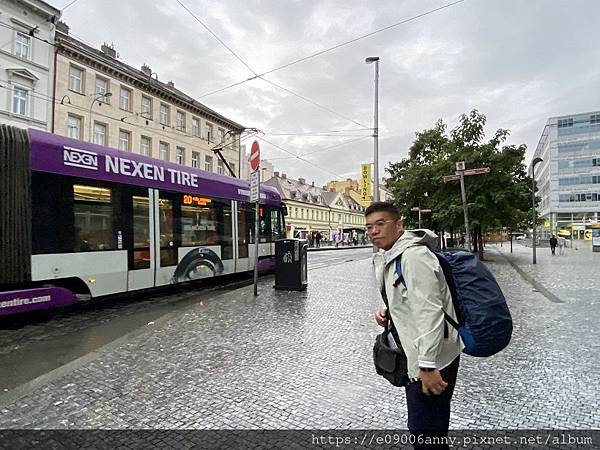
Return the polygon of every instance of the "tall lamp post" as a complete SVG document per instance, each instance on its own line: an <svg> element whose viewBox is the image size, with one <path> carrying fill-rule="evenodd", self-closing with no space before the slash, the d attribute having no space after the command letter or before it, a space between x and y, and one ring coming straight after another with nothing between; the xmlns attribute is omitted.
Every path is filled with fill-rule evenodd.
<svg viewBox="0 0 600 450"><path fill-rule="evenodd" d="M536 220L535 189L535 166L544 160L542 158L536 157L532 162L532 223L533 227L532 238L533 260L533 264L536 264Z"/></svg>
<svg viewBox="0 0 600 450"><path fill-rule="evenodd" d="M101 100L112 96L112 92L99 92L95 94L93 94L93 99L90 106L89 113L89 142L92 142L92 131L93 127L91 122L92 112L93 105L97 102L101 105Z"/></svg>
<svg viewBox="0 0 600 450"><path fill-rule="evenodd" d="M368 64L375 63L375 80L374 103L374 127L373 131L374 145L374 186L373 200L378 203L379 199L379 181L378 158L378 95L379 73L379 57L367 57L364 61Z"/></svg>

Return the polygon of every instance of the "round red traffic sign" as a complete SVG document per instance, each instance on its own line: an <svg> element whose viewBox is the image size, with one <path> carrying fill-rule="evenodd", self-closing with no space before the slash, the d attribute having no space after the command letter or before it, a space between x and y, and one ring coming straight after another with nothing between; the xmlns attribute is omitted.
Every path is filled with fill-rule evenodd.
<svg viewBox="0 0 600 450"><path fill-rule="evenodd" d="M252 171L256 171L259 168L260 164L260 149L259 145L257 141L254 141L251 148L250 160L250 164Z"/></svg>

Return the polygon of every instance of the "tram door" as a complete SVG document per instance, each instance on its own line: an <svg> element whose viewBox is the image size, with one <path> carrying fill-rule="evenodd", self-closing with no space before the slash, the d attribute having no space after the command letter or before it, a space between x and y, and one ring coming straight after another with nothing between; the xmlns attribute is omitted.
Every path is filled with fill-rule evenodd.
<svg viewBox="0 0 600 450"><path fill-rule="evenodd" d="M237 253L236 257L237 261L236 268L236 272L241 272L250 270L254 267L253 263L254 247L253 242L254 244L254 211L251 204L238 202L237 207Z"/></svg>
<svg viewBox="0 0 600 450"><path fill-rule="evenodd" d="M126 248L128 248L128 290L134 290L148 288L154 286L154 249L152 245L154 239L153 214L154 208L150 207L153 203L153 190L139 188L131 192L125 200L128 205L125 212L131 219L129 222L131 225L126 237Z"/></svg>

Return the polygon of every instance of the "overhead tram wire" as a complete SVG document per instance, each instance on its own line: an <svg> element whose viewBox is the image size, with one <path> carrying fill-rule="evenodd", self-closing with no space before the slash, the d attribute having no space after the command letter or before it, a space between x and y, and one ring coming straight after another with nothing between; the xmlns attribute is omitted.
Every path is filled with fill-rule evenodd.
<svg viewBox="0 0 600 450"><path fill-rule="evenodd" d="M182 1L176 0L178 4L182 7L197 21L223 46L239 61L249 70L255 75L258 76L258 74L236 53L224 42L205 24L188 8L184 5Z"/></svg>
<svg viewBox="0 0 600 450"><path fill-rule="evenodd" d="M325 111L335 115L339 117L349 121L359 126L367 128L364 124L360 123L329 108L321 105L309 99L286 88L261 76L259 78L268 83L282 90L303 100Z"/></svg>
<svg viewBox="0 0 600 450"><path fill-rule="evenodd" d="M176 0L179 5L199 23L223 46L239 61L251 72L254 74L254 77L249 78L245 81L256 79L254 78L259 78L272 85L313 105L330 113L350 121L362 127L366 126L355 121L313 101L284 87L264 78L260 75L252 68L234 51L226 44L184 4L183 4L181 0ZM203 97L197 97L198 100Z"/></svg>
<svg viewBox="0 0 600 450"><path fill-rule="evenodd" d="M79 1L80 0L72 0L71 2L61 9L61 12L63 12L68 8Z"/></svg>
<svg viewBox="0 0 600 450"><path fill-rule="evenodd" d="M291 152L276 144L268 140L261 136L257 138L273 146L278 149L283 151L291 155L295 158L315 167L320 170L328 173L333 175L338 178L342 179L345 178L335 173L321 167L307 160L302 158L301 156L295 155Z"/></svg>
<svg viewBox="0 0 600 450"><path fill-rule="evenodd" d="M466 0L457 0L453 2L425 12L369 33L325 49L315 53L290 62L252 77L232 84L224 87L201 95L197 99L201 99L217 93L222 92L231 88L275 72L316 57L374 35L405 24L447 8L449 8L465 1Z"/></svg>
<svg viewBox="0 0 600 450"><path fill-rule="evenodd" d="M334 145L323 148L310 152L300 155L296 155L302 157L329 150L347 145L353 143L358 142L371 137L372 136L364 136L357 139L348 140ZM289 159L293 157L282 157L280 158L270 158L269 161L279 160L284 159Z"/></svg>

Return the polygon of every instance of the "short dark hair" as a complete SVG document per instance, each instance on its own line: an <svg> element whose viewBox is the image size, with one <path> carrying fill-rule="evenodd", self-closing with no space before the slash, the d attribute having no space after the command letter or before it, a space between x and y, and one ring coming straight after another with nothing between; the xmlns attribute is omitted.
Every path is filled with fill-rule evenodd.
<svg viewBox="0 0 600 450"><path fill-rule="evenodd" d="M391 203L387 202L374 202L365 210L365 217L373 213L378 212L386 212L392 215L395 220L400 220L401 216L396 206Z"/></svg>

